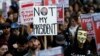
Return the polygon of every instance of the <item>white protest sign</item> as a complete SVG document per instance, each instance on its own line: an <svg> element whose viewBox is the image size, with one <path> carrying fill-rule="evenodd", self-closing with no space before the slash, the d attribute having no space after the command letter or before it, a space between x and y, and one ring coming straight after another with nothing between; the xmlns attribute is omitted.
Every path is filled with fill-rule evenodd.
<svg viewBox="0 0 100 56"><path fill-rule="evenodd" d="M30 23L34 22L33 21L33 8L34 4L33 1L19 1L19 7L20 9L19 10L21 22L21 24Z"/></svg>
<svg viewBox="0 0 100 56"><path fill-rule="evenodd" d="M34 16L33 25L34 23L33 27L34 31L33 32L34 35L57 35L57 7L55 6L34 6Z"/></svg>
<svg viewBox="0 0 100 56"><path fill-rule="evenodd" d="M37 52L36 51L36 56L64 56L62 51L62 47L56 47L54 48L49 49L45 50L44 50Z"/></svg>
<svg viewBox="0 0 100 56"><path fill-rule="evenodd" d="M69 0L58 0L58 4L63 5L65 7L69 7Z"/></svg>
<svg viewBox="0 0 100 56"><path fill-rule="evenodd" d="M54 5L58 4L58 0L45 0L43 1L44 5Z"/></svg>
<svg viewBox="0 0 100 56"><path fill-rule="evenodd" d="M3 13L2 14L5 19L8 17L7 13L9 10L10 5L11 7L11 0L3 0L2 3L2 7L1 5Z"/></svg>
<svg viewBox="0 0 100 56"><path fill-rule="evenodd" d="M0 5L2 5L3 1L4 0L0 0ZM0 6L0 9L2 9L2 6Z"/></svg>
<svg viewBox="0 0 100 56"><path fill-rule="evenodd" d="M35 4L35 6L39 6L42 5L42 0L33 0Z"/></svg>

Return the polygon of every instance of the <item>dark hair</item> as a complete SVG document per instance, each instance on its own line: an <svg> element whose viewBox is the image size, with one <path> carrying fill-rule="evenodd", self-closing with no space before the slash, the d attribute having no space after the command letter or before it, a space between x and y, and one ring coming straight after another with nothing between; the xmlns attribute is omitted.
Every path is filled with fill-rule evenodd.
<svg viewBox="0 0 100 56"><path fill-rule="evenodd" d="M6 22L6 23L1 24L1 27L2 29L9 28L11 27L10 23Z"/></svg>
<svg viewBox="0 0 100 56"><path fill-rule="evenodd" d="M21 45L23 45L27 43L28 42L27 38L28 37L24 35L20 35L20 37L18 39L17 43Z"/></svg>
<svg viewBox="0 0 100 56"><path fill-rule="evenodd" d="M79 30L84 30L79 28L81 27L79 26L76 31L75 38L76 38Z"/></svg>
<svg viewBox="0 0 100 56"><path fill-rule="evenodd" d="M76 21L77 23L78 21L78 15L74 15L70 18Z"/></svg>
<svg viewBox="0 0 100 56"><path fill-rule="evenodd" d="M9 12L7 13L8 17L12 14L14 13L11 12Z"/></svg>
<svg viewBox="0 0 100 56"><path fill-rule="evenodd" d="M82 4L78 2L76 2L72 4L72 7L75 8L76 3L77 4L79 8L79 11L81 6L82 8ZM75 11L76 10L74 10L74 11Z"/></svg>

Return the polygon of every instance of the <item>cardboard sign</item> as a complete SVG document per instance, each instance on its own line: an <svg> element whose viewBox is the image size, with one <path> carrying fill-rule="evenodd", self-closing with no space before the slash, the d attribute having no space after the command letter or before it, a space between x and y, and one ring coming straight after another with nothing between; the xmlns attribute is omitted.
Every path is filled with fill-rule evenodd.
<svg viewBox="0 0 100 56"><path fill-rule="evenodd" d="M94 14L93 15L94 26L95 30L96 36L97 47L97 50L100 54L100 13L96 13Z"/></svg>
<svg viewBox="0 0 100 56"><path fill-rule="evenodd" d="M64 22L64 7L59 5L57 7L57 23L59 24L63 24Z"/></svg>
<svg viewBox="0 0 100 56"><path fill-rule="evenodd" d="M33 9L34 3L31 1L19 1L19 5L20 9L19 10L21 22L21 24L30 23L34 22L33 21Z"/></svg>
<svg viewBox="0 0 100 56"><path fill-rule="evenodd" d="M52 48L50 49L44 50L37 52L36 51L36 56L64 56L62 50L62 48L60 47L54 47L56 48Z"/></svg>
<svg viewBox="0 0 100 56"><path fill-rule="evenodd" d="M58 0L44 0L43 3L44 1L44 5L54 5L58 4Z"/></svg>
<svg viewBox="0 0 100 56"><path fill-rule="evenodd" d="M56 6L34 6L34 16L33 25L34 23L33 27L34 31L33 32L34 35L57 35L57 10Z"/></svg>
<svg viewBox="0 0 100 56"><path fill-rule="evenodd" d="M91 14L82 14L81 17L81 22L82 28L88 32L88 37L95 37L95 31L93 30L95 30L93 25L94 23L93 22L93 18Z"/></svg>

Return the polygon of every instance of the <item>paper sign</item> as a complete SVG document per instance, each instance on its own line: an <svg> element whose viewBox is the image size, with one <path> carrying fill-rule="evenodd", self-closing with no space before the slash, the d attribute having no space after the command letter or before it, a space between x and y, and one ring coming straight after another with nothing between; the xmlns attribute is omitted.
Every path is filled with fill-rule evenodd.
<svg viewBox="0 0 100 56"><path fill-rule="evenodd" d="M94 29L95 31L93 24L93 18L91 14L82 14L81 17L81 22L82 28L88 32L88 37L95 37L95 33Z"/></svg>
<svg viewBox="0 0 100 56"><path fill-rule="evenodd" d="M4 0L0 0L0 5L2 5L3 1ZM2 6L0 6L0 9L2 9Z"/></svg>
<svg viewBox="0 0 100 56"><path fill-rule="evenodd" d="M62 48L60 47L54 47L56 48L52 48L50 49L44 50L37 52L36 51L36 56L64 56L62 50Z"/></svg>
<svg viewBox="0 0 100 56"><path fill-rule="evenodd" d="M58 0L44 0L44 5L54 5L58 4Z"/></svg>
<svg viewBox="0 0 100 56"><path fill-rule="evenodd" d="M20 15L21 23L23 24L28 23L32 23L33 21L33 9L34 3L31 1L19 1L19 5L20 9L19 8L20 13L19 11Z"/></svg>
<svg viewBox="0 0 100 56"><path fill-rule="evenodd" d="M34 26L33 25L34 32L33 30L34 33L32 34L37 35L57 35L57 10L56 6L34 6L34 18L33 22Z"/></svg>
<svg viewBox="0 0 100 56"><path fill-rule="evenodd" d="M35 4L35 6L41 6L42 4L42 0L33 0Z"/></svg>
<svg viewBox="0 0 100 56"><path fill-rule="evenodd" d="M63 5L65 7L69 7L69 0L58 0L58 4Z"/></svg>
<svg viewBox="0 0 100 56"><path fill-rule="evenodd" d="M3 13L2 14L5 19L8 18L7 12L9 11L9 7L11 6L11 0L3 0L2 3L2 9Z"/></svg>

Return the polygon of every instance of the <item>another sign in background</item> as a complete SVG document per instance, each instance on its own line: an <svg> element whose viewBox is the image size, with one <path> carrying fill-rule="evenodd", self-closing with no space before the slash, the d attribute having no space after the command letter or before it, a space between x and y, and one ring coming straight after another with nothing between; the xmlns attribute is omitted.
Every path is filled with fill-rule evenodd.
<svg viewBox="0 0 100 56"><path fill-rule="evenodd" d="M2 7L1 5L3 13L2 14L5 19L8 17L7 13L9 10L10 5L11 7L11 0L2 0L4 1L1 0L0 2L2 2Z"/></svg>
<svg viewBox="0 0 100 56"><path fill-rule="evenodd" d="M97 48L98 53L100 56L100 13L96 13L94 14L93 15L93 19L94 25L96 36Z"/></svg>
<svg viewBox="0 0 100 56"><path fill-rule="evenodd" d="M69 0L43 0L44 5L55 5L60 4L62 6L63 5L65 7L69 7Z"/></svg>
<svg viewBox="0 0 100 56"><path fill-rule="evenodd" d="M64 56L63 51L62 53L62 48L60 47L56 47L54 48L48 49L36 52L36 56Z"/></svg>
<svg viewBox="0 0 100 56"><path fill-rule="evenodd" d="M19 1L19 7L20 9L19 10L21 22L21 24L30 23L34 22L33 21L33 17L34 17L33 13L33 9L34 3L33 1Z"/></svg>
<svg viewBox="0 0 100 56"><path fill-rule="evenodd" d="M42 0L33 0L35 4L35 6L39 6L42 5Z"/></svg>
<svg viewBox="0 0 100 56"><path fill-rule="evenodd" d="M69 0L58 0L58 4L63 5L65 7L69 7Z"/></svg>
<svg viewBox="0 0 100 56"><path fill-rule="evenodd" d="M81 17L81 24L83 29L87 31L88 31L88 39L90 37L92 37L90 38L95 37L97 49L98 54L100 55L100 13L96 13L92 14L82 14Z"/></svg>
<svg viewBox="0 0 100 56"><path fill-rule="evenodd" d="M4 0L0 0L0 5L2 5L3 1ZM0 9L2 9L2 6L0 6Z"/></svg>
<svg viewBox="0 0 100 56"><path fill-rule="evenodd" d="M34 6L34 15L33 26L34 32L33 30L33 35L57 35L57 7L55 6Z"/></svg>
<svg viewBox="0 0 100 56"><path fill-rule="evenodd" d="M57 5L57 23L59 24L63 24L64 22L64 9L63 5L61 6L62 5Z"/></svg>
<svg viewBox="0 0 100 56"><path fill-rule="evenodd" d="M44 5L54 5L58 4L58 0L43 0Z"/></svg>
<svg viewBox="0 0 100 56"><path fill-rule="evenodd" d="M82 28L88 32L88 37L92 37L90 38L95 37L97 36L95 36L95 32L94 29L95 31L93 24L93 16L92 18L91 14L81 14L80 19L81 17L81 24Z"/></svg>

